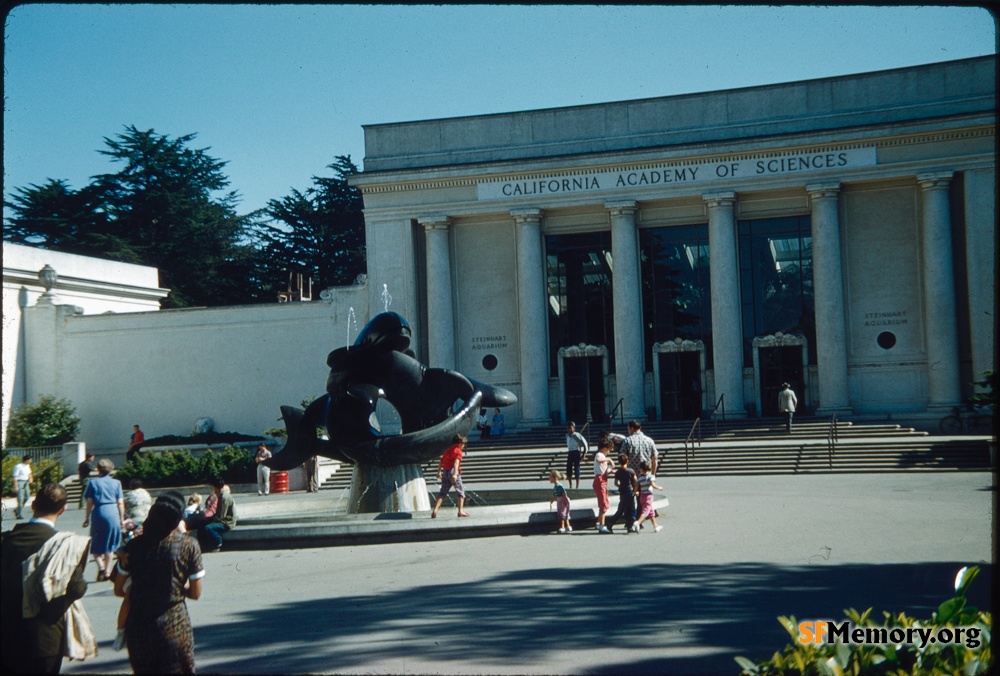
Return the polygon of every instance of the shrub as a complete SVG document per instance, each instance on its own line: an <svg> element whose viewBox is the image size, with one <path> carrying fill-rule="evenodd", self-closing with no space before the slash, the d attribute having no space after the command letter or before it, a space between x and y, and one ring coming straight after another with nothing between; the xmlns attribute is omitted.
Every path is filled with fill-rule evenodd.
<svg viewBox="0 0 1000 676"><path fill-rule="evenodd" d="M156 488L208 484L215 476L222 475L228 483L252 483L256 480L255 469L251 452L230 445L220 451L207 450L196 457L187 449L165 451L161 453L139 453L116 472L116 477L124 482L132 478L140 478L146 486Z"/></svg>
<svg viewBox="0 0 1000 676"><path fill-rule="evenodd" d="M841 676L845 674L884 674L888 676L904 676L920 674L960 674L970 676L987 673L991 663L991 614L967 605L966 591L979 572L979 567L962 568L956 580L954 597L943 602L929 620L918 620L903 613L894 616L883 611L884 623L879 625L870 618L872 607L860 614L854 609L844 610L845 615L854 627L884 627L889 629L914 627L931 628L979 627L981 632L977 649L961 644L928 642L923 646L916 644L845 644L840 641L802 644L799 640L799 624L794 616L777 618L779 622L791 636L793 642L767 660L756 664L745 657L734 658L745 674L753 676L769 676L781 674L793 674L803 676Z"/></svg>
<svg viewBox="0 0 1000 676"><path fill-rule="evenodd" d="M30 447L59 445L74 440L79 429L80 418L75 415L75 409L67 399L56 399L48 395L41 395L37 404L22 403L12 411L8 424L6 443L8 447Z"/></svg>

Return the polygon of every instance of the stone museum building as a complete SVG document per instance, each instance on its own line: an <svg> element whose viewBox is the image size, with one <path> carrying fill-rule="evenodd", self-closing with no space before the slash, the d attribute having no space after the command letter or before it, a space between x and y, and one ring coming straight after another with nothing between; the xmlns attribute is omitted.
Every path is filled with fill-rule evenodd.
<svg viewBox="0 0 1000 676"><path fill-rule="evenodd" d="M907 68L748 88L553 109L366 126L364 171L350 180L364 195L368 254L368 309L371 316L390 304L412 323L419 358L511 389L520 397L507 420L521 426L618 417L683 421L722 404L728 417L776 415L780 383L791 382L806 413L939 418L972 392L971 381L994 367L995 289L995 56Z"/></svg>
<svg viewBox="0 0 1000 676"><path fill-rule="evenodd" d="M122 455L135 422L150 436L188 433L196 420L210 416L220 429L257 433L274 426L281 406L323 392L329 351L351 343L365 322L386 308L401 313L412 325L417 356L427 365L447 368L514 391L519 402L503 411L509 428L607 419L690 420L717 407L728 417L777 415L777 389L787 380L798 394L801 412L855 419L891 419L927 430L974 391L971 383L995 365L996 58L992 56L887 71L740 89L554 109L365 126L364 170L349 180L364 193L368 275L353 285L322 290L314 301L161 311L157 270L4 243L3 428L12 407L50 393L76 405L87 447L114 458ZM398 423L387 410L379 420L389 434Z"/></svg>

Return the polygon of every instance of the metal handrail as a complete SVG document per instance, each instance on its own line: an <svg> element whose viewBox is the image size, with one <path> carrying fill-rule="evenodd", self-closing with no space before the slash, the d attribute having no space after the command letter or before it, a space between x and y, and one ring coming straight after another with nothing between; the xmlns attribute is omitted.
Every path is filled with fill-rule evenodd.
<svg viewBox="0 0 1000 676"><path fill-rule="evenodd" d="M33 463L38 464L45 460L52 459L57 459L61 457L63 445L53 446L25 447L13 447L4 449L7 454L20 458L26 455L31 457Z"/></svg>
<svg viewBox="0 0 1000 676"><path fill-rule="evenodd" d="M615 416L616 412L620 412L622 425L624 425L623 402L623 398L620 398L614 407L609 415L609 428L613 424L613 420Z"/></svg>
<svg viewBox="0 0 1000 676"><path fill-rule="evenodd" d="M724 400L725 394L723 393L719 398L715 406L712 411L712 418L714 425L714 432L715 436L718 436L718 417L716 414L721 405L723 422L725 422L725 405Z"/></svg>
<svg viewBox="0 0 1000 676"><path fill-rule="evenodd" d="M696 430L698 431L697 442L699 446L701 443L701 419L699 416L695 421L691 429L684 442L685 458L685 473L689 472L689 461L688 454L689 442L691 449L691 455L694 455L694 437Z"/></svg>
<svg viewBox="0 0 1000 676"><path fill-rule="evenodd" d="M833 457L835 445L839 439L839 434L837 426L836 414L833 413L828 434L828 463L829 469L833 469Z"/></svg>

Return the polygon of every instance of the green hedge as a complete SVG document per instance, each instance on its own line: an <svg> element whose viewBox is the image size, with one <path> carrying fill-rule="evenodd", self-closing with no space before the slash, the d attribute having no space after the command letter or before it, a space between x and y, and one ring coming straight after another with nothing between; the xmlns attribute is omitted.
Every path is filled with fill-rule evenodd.
<svg viewBox="0 0 1000 676"><path fill-rule="evenodd" d="M228 446L220 451L206 450L196 456L186 449L141 453L116 471L115 476L125 484L132 478L140 478L146 487L158 488L207 484L216 476L220 475L230 484L256 483L256 467L253 461L255 449L244 449Z"/></svg>

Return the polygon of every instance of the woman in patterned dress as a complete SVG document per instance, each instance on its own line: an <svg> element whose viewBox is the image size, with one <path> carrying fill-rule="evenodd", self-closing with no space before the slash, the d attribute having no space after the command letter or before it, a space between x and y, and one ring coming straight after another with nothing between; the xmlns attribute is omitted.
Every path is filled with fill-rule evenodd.
<svg viewBox="0 0 1000 676"><path fill-rule="evenodd" d="M184 506L183 496L172 491L157 498L146 519L142 534L129 542L120 550L115 592L123 597L126 579L132 579L128 592L130 605L125 623L125 641L134 674L195 673L193 631L186 605L186 599L196 600L201 596L204 571L200 546L196 539L178 530Z"/></svg>
<svg viewBox="0 0 1000 676"><path fill-rule="evenodd" d="M111 476L114 466L110 460L102 459L97 464L99 476L89 482L85 493L86 503L86 512L83 527L90 526L91 542L91 552L99 569L97 582L110 579L114 560L114 554L121 542L122 526L125 518L122 486L120 481Z"/></svg>

